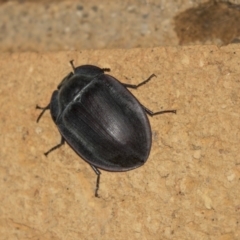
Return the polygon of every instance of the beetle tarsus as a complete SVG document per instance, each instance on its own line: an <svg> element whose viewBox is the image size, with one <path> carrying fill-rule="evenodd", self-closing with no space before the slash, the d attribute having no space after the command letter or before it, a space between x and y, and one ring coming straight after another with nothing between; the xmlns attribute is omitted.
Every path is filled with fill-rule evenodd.
<svg viewBox="0 0 240 240"><path fill-rule="evenodd" d="M64 146L65 140L62 136L61 142L55 146L51 148L51 149L44 153L45 156L47 157L49 153L57 149L58 148L60 148L63 144Z"/></svg>
<svg viewBox="0 0 240 240"><path fill-rule="evenodd" d="M98 192L99 188L100 179L100 175L101 174L97 175L96 186L95 193L95 197L98 197L99 198Z"/></svg>
<svg viewBox="0 0 240 240"><path fill-rule="evenodd" d="M43 110L38 117L36 121L36 122L40 122L39 121L44 113L45 111L50 109L50 104L49 104L45 107L41 107L38 105L36 105L36 109L40 109Z"/></svg>
<svg viewBox="0 0 240 240"><path fill-rule="evenodd" d="M151 75L147 78L147 79L140 83L136 85L128 84L123 84L125 87L130 88L136 89L141 86L145 84L150 81L153 77L157 77L155 76L157 75L153 74Z"/></svg>
<svg viewBox="0 0 240 240"><path fill-rule="evenodd" d="M98 197L99 199L98 190L99 190L100 178L101 173L99 169L92 165L90 165L96 174L97 176L96 184L95 193L95 197Z"/></svg>
<svg viewBox="0 0 240 240"><path fill-rule="evenodd" d="M177 110L166 110L155 112L154 112L150 110L144 106L142 104L142 106L145 110L148 115L151 116L158 115L166 113L172 113L176 114L177 112Z"/></svg>

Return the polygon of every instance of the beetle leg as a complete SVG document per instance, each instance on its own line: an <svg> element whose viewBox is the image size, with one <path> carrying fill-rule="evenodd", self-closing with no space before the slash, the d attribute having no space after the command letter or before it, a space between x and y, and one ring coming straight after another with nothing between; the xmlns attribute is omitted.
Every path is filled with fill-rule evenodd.
<svg viewBox="0 0 240 240"><path fill-rule="evenodd" d="M152 116L157 115L163 114L166 113L172 113L176 114L177 112L177 110L166 110L155 112L153 112L144 106L142 104L142 106L148 115Z"/></svg>
<svg viewBox="0 0 240 240"><path fill-rule="evenodd" d="M75 72L75 68L74 63L73 65L74 60L71 60L69 61L71 65L74 72Z"/></svg>
<svg viewBox="0 0 240 240"><path fill-rule="evenodd" d="M166 113L175 113L175 115L177 111L175 110L167 110L155 112L155 113L150 110L144 106L142 104L142 106L148 115L152 116ZM129 84L125 84L123 83L124 86L128 88L131 88L136 89L141 86L145 84L150 81L153 77L157 77L155 76L157 75L153 74L149 76L148 79L147 79L140 83L136 85Z"/></svg>
<svg viewBox="0 0 240 240"><path fill-rule="evenodd" d="M65 140L62 136L61 141L61 142L55 146L51 148L51 149L44 153L45 157L46 156L51 152L56 149L62 146L63 144L64 146Z"/></svg>
<svg viewBox="0 0 240 240"><path fill-rule="evenodd" d="M96 174L97 176L96 184L95 193L95 197L99 197L98 193L100 180L100 175L101 173L99 169L92 165L90 165Z"/></svg>
<svg viewBox="0 0 240 240"><path fill-rule="evenodd" d="M141 86L145 84L150 81L153 77L157 77L155 76L157 75L154 74L150 75L147 79L140 83L136 85L128 84L123 83L124 86L128 88L131 88L136 89Z"/></svg>
<svg viewBox="0 0 240 240"><path fill-rule="evenodd" d="M36 104L36 109L40 109L43 110L40 114L37 119L37 122L39 122L40 118L41 118L45 111L50 109L50 103L45 107L41 107L37 105Z"/></svg>

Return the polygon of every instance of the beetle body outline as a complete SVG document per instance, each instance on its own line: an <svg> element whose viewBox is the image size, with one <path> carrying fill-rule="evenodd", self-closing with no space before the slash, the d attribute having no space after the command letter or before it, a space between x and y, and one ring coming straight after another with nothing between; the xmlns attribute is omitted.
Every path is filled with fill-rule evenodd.
<svg viewBox="0 0 240 240"><path fill-rule="evenodd" d="M161 111L154 113L142 105L137 99L127 88L137 88L148 82L155 75L153 74L146 80L137 85L124 84L120 82L112 76L104 73L110 69L102 69L92 65L83 65L75 68L72 61L70 61L74 71L68 74L61 82L53 93L49 104L44 108L36 107L43 110L38 117L37 122L39 121L45 111L49 109L53 120L58 128L62 138L61 143L55 146L45 153L46 157L52 151L64 144L65 140L71 148L91 166L97 175L95 196L98 197L99 182L101 173L99 169L116 172L127 171L140 167L147 161L151 149L152 139L151 128L147 114L152 116L169 112L176 113L176 110L171 110Z"/></svg>

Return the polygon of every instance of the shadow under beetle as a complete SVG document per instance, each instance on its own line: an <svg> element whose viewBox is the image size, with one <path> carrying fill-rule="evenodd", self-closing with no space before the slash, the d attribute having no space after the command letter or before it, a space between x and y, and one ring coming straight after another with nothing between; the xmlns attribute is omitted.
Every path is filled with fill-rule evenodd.
<svg viewBox="0 0 240 240"><path fill-rule="evenodd" d="M159 111L154 113L142 105L126 88L132 88L136 89L145 84L155 75L153 74L146 80L137 85L125 84L120 82L113 77L104 73L111 69L104 69L91 65L83 65L75 68L72 59L71 63L73 70L62 81L52 95L50 103L45 107L36 106L37 109L42 109L42 111L37 119L38 122L46 110L50 110L51 115L54 122L58 128L62 138L60 143L45 153L46 157L51 152L63 145L65 141L90 165L97 175L95 194L97 198L101 173L99 169L116 172L126 171L134 169L141 166L146 162L150 152L152 140L152 136L150 125L146 113L151 116L166 113L176 113L176 110Z"/></svg>

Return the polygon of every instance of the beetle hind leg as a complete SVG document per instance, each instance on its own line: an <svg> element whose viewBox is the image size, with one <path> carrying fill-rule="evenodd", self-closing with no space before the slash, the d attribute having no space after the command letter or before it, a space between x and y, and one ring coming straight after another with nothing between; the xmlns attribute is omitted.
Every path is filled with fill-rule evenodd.
<svg viewBox="0 0 240 240"><path fill-rule="evenodd" d="M44 153L45 157L46 156L51 152L57 149L58 148L60 148L63 144L64 146L65 140L62 136L61 142L55 146L51 148L51 149Z"/></svg>

